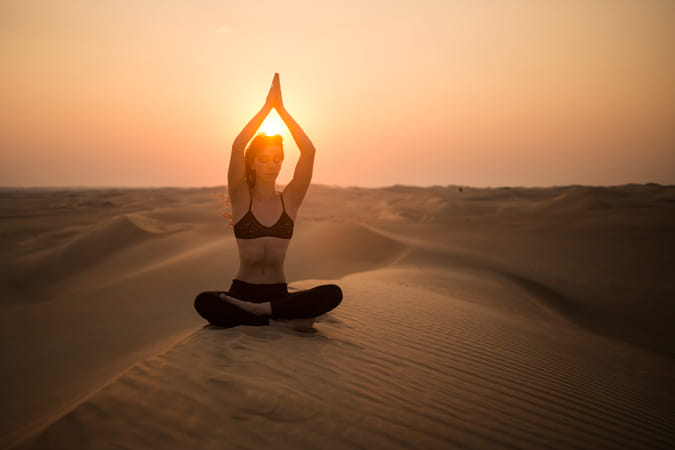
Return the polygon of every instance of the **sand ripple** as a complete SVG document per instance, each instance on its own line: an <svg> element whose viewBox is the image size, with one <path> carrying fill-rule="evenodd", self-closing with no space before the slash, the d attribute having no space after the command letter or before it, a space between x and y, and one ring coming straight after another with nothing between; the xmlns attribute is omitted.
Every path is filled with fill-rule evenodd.
<svg viewBox="0 0 675 450"><path fill-rule="evenodd" d="M167 352L142 361L30 442L25 448L309 448L571 448L669 448L675 440L675 413L671 379L662 377L675 369L673 361L589 332L568 323L545 321L535 314L506 314L484 305L406 285L406 275L412 279L417 275L411 270L381 271L348 276L341 283L346 296L341 306L317 322L318 332L309 334L267 327L202 328ZM295 285L302 288L318 282L310 280Z"/></svg>

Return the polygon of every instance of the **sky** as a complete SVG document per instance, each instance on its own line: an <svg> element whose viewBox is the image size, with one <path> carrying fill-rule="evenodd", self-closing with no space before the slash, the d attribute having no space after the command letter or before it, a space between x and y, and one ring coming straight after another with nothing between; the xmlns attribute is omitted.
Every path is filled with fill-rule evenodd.
<svg viewBox="0 0 675 450"><path fill-rule="evenodd" d="M279 72L284 105L317 147L313 182L339 186L438 185L498 186L609 185L652 182L675 185L675 25L675 2L668 0L409 0L323 2L318 0L252 1L123 0L111 2L62 0L3 0L0 4L0 186L224 186L232 142L251 117L262 107L275 72ZM278 180L283 186L291 179L299 151L287 129L282 129L286 159Z"/></svg>

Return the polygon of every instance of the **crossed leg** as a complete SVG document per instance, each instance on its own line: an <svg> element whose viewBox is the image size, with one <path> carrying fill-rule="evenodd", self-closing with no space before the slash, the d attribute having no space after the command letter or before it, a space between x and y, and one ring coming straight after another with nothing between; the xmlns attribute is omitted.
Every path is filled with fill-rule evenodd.
<svg viewBox="0 0 675 450"><path fill-rule="evenodd" d="M227 295L224 293L219 293L220 298L229 302L244 310L257 315L271 315L271 302L257 303L243 301ZM269 319L269 325L272 326L285 327L294 329L298 331L314 331L313 325L315 320L312 316L312 318L280 319Z"/></svg>
<svg viewBox="0 0 675 450"><path fill-rule="evenodd" d="M288 327L298 330L307 331L311 330L315 317L333 309L342 301L342 290L337 286L332 284L319 286L313 288L292 293L285 297L266 302L258 303L240 300L224 293L219 294L220 298L233 304L245 311L260 316L270 316L269 325Z"/></svg>

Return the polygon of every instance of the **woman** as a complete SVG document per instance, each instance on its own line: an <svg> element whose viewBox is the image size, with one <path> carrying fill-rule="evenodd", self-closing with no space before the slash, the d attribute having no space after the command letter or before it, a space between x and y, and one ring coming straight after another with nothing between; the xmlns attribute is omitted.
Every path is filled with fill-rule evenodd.
<svg viewBox="0 0 675 450"><path fill-rule="evenodd" d="M293 233L294 221L311 181L315 149L309 138L286 110L282 101L279 77L276 73L264 106L247 124L233 143L228 174L228 187L240 264L229 291L204 291L196 297L194 305L199 314L213 324L228 327L239 325L273 325L290 327L300 330L311 330L315 317L335 308L342 300L341 288L333 284L318 286L308 290L288 292L283 266L287 249ZM245 147L273 107L289 129L301 153L291 182L280 192L275 191L275 183L284 157L281 136L258 135Z"/></svg>

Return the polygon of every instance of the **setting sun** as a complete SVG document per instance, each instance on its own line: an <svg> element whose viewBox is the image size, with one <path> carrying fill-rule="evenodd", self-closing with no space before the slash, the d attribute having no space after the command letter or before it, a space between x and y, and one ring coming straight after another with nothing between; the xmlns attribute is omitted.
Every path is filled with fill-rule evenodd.
<svg viewBox="0 0 675 450"><path fill-rule="evenodd" d="M283 128L284 126L283 122L274 109L272 110L266 118L260 127L258 131L266 134L270 136L278 134L282 134Z"/></svg>

